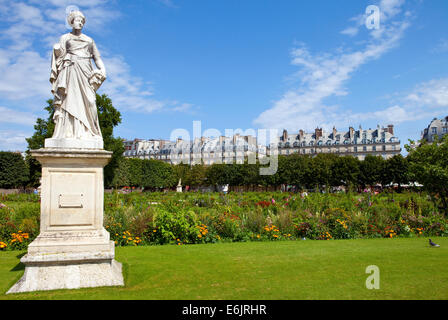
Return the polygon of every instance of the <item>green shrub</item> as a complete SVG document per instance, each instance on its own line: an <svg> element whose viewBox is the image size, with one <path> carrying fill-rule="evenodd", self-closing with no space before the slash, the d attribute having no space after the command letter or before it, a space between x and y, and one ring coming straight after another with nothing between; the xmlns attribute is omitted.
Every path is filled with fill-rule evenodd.
<svg viewBox="0 0 448 320"><path fill-rule="evenodd" d="M158 244L175 243L196 243L198 240L197 226L201 223L197 219L196 215L192 210L186 211L170 212L163 209L159 209L155 217L153 233L151 240Z"/></svg>

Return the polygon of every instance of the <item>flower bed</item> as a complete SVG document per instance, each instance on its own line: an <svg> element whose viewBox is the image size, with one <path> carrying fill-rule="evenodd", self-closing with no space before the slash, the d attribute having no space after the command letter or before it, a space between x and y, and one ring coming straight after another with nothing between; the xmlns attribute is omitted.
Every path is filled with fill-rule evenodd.
<svg viewBox="0 0 448 320"><path fill-rule="evenodd" d="M104 224L116 246L127 246L173 244L177 245L203 243L246 241L270 241L308 239L324 240L364 238L378 238L448 236L448 219L436 209L426 194L410 193L388 193L378 194L365 192L360 194L342 193L331 194L311 193L306 195L276 192L255 192L223 194L215 193L150 193L132 192L125 194L112 193L105 195ZM27 245L38 235L40 211L39 196L31 195L0 196L0 202L4 204L0 209L0 250L26 249Z"/></svg>

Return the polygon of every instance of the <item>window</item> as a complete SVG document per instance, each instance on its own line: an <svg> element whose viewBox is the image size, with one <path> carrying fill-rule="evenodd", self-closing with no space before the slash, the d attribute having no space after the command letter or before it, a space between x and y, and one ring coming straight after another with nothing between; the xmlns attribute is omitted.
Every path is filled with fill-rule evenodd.
<svg viewBox="0 0 448 320"><path fill-rule="evenodd" d="M448 133L448 128L447 127L443 127L442 130L443 133Z"/></svg>
<svg viewBox="0 0 448 320"><path fill-rule="evenodd" d="M372 149L374 151L376 151L376 146L373 146Z"/></svg>
<svg viewBox="0 0 448 320"><path fill-rule="evenodd" d="M437 132L437 127L432 127L431 129L433 134L436 134Z"/></svg>
<svg viewBox="0 0 448 320"><path fill-rule="evenodd" d="M354 152L357 152L358 150L358 148L356 147L354 147Z"/></svg>
<svg viewBox="0 0 448 320"><path fill-rule="evenodd" d="M383 152L384 151L386 151L386 146L384 144L382 147Z"/></svg>
<svg viewBox="0 0 448 320"><path fill-rule="evenodd" d="M363 146L363 151L367 151L367 147L365 146Z"/></svg>

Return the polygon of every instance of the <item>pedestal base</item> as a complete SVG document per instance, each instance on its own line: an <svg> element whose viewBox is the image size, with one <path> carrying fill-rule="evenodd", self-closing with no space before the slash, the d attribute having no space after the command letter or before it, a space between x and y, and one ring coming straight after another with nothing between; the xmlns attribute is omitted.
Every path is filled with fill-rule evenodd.
<svg viewBox="0 0 448 320"><path fill-rule="evenodd" d="M41 211L40 228L40 234L28 247L28 253L20 260L25 266L25 272L23 276L7 293L11 293L60 289L71 289L104 286L124 286L121 264L114 260L114 242L110 240L110 236L103 226L104 181L103 176L103 169L112 156L112 152L101 150L50 148L36 150L32 150L32 154L42 165ZM73 143L65 140L66 144Z"/></svg>
<svg viewBox="0 0 448 320"><path fill-rule="evenodd" d="M25 272L21 279L7 292L7 294L14 293L63 289L75 289L91 287L108 286L123 286L122 265L114 259L114 245L111 240L111 250L108 252L86 253L68 253L32 255L28 254L22 257L21 262L25 264Z"/></svg>

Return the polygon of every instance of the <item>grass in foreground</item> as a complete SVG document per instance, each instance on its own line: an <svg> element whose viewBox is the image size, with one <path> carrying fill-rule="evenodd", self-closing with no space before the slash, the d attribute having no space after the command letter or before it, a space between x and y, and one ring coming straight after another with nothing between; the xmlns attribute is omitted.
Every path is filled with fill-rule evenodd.
<svg viewBox="0 0 448 320"><path fill-rule="evenodd" d="M239 299L281 300L292 299L448 299L448 238L433 238L435 242L441 244L440 248L429 247L427 238L398 238L394 239L370 239L356 240L259 242L172 246L116 247L116 259L123 264L125 287L108 287L73 290L61 290L5 295L5 292L23 275L23 265L19 263L19 251L0 252L0 299L172 299L176 300L191 299ZM377 265L380 270L380 290L368 290L365 285L368 275L365 271L368 265Z"/></svg>

